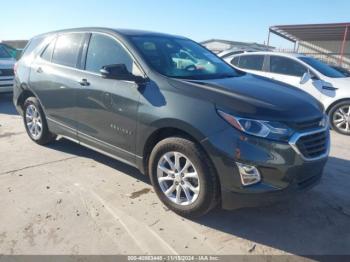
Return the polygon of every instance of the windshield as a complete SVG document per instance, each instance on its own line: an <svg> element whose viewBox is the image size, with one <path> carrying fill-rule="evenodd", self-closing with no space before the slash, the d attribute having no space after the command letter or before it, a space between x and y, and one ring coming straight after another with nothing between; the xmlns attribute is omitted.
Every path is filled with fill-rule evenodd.
<svg viewBox="0 0 350 262"><path fill-rule="evenodd" d="M147 36L139 36L130 38L141 53L148 64L158 72L169 77L189 79L214 79L219 78L234 77L239 75L239 73L216 56L203 47L191 40L169 37Z"/></svg>
<svg viewBox="0 0 350 262"><path fill-rule="evenodd" d="M299 59L306 63L315 69L322 74L328 77L333 78L344 78L345 76L345 75L335 69L324 63L314 58L308 57L300 57Z"/></svg>
<svg viewBox="0 0 350 262"><path fill-rule="evenodd" d="M6 47L0 46L0 59L8 59L13 57L7 52L8 51L4 48Z"/></svg>

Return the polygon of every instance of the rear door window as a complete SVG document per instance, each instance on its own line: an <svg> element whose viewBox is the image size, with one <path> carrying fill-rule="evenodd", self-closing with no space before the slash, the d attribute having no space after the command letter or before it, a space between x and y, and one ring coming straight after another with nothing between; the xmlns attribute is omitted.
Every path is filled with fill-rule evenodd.
<svg viewBox="0 0 350 262"><path fill-rule="evenodd" d="M246 55L244 56L240 56L239 63L239 67L243 69L254 70L258 71L262 71L264 62L264 56L262 55Z"/></svg>
<svg viewBox="0 0 350 262"><path fill-rule="evenodd" d="M84 36L86 36L82 33L69 33L58 36L55 46L52 58L52 62L58 64L70 67L77 67L78 62L80 55L82 45L84 40Z"/></svg>
<svg viewBox="0 0 350 262"><path fill-rule="evenodd" d="M271 56L270 59L270 72L273 73L287 75L292 76L296 76L301 77L306 71L307 73L307 68L298 62L286 57L276 56Z"/></svg>

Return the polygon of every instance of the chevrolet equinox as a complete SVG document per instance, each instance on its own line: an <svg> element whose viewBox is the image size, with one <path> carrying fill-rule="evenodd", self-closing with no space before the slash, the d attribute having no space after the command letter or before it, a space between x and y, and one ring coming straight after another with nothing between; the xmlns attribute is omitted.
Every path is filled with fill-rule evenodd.
<svg viewBox="0 0 350 262"><path fill-rule="evenodd" d="M228 209L260 205L275 201L312 187L320 180L329 152L329 129L323 106L311 96L291 86L234 69L208 50L191 40L183 37L157 33L132 30L118 30L102 28L84 28L58 31L34 37L27 46L22 57L15 67L14 103L18 111L23 117L27 133L34 142L43 145L63 137L138 168L143 173L149 176L155 192L165 205L180 215L195 217L203 215L218 205Z"/></svg>

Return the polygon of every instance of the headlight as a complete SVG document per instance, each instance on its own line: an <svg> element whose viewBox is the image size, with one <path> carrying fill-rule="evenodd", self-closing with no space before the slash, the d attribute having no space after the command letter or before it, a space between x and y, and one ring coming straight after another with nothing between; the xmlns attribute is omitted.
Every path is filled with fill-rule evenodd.
<svg viewBox="0 0 350 262"><path fill-rule="evenodd" d="M267 121L250 119L238 117L232 115L224 112L218 109L218 114L231 125L237 129L247 134L251 135L265 138L269 138L279 140L285 140L287 141L292 134L292 130L289 127L282 123L276 122Z"/></svg>

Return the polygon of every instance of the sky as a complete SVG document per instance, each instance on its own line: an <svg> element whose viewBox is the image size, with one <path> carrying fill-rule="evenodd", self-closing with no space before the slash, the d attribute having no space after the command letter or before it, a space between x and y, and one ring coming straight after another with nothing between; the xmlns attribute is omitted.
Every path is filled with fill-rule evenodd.
<svg viewBox="0 0 350 262"><path fill-rule="evenodd" d="M286 24L350 22L350 0L245 0L154 0L54 0L46 1L32 0L0 1L0 40L27 39L39 34L59 29L90 26L99 26L117 28L142 29L186 36L196 41L202 41L214 38L248 42L264 43L267 39L269 26ZM292 44L273 35L270 45L287 48Z"/></svg>

